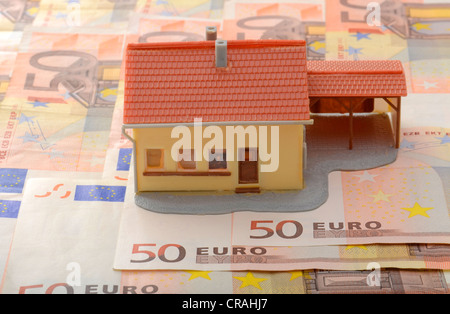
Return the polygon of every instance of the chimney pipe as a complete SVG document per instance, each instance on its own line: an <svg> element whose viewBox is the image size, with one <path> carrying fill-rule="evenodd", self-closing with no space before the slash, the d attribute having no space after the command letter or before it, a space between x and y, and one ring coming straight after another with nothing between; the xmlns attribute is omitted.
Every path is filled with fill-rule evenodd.
<svg viewBox="0 0 450 314"><path fill-rule="evenodd" d="M215 55L216 67L221 67L226 68L227 66L227 41L225 40L219 39L215 41Z"/></svg>
<svg viewBox="0 0 450 314"><path fill-rule="evenodd" d="M208 41L212 40L216 40L217 38L217 27L215 26L207 26L206 29L206 40Z"/></svg>

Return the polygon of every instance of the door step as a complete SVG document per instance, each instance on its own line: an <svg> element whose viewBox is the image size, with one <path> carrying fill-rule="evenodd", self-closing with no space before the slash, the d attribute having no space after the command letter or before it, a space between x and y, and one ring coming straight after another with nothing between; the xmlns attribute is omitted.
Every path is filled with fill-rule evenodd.
<svg viewBox="0 0 450 314"><path fill-rule="evenodd" d="M244 187L242 188L237 188L235 189L235 193L241 194L248 193L260 193L261 191L259 187Z"/></svg>

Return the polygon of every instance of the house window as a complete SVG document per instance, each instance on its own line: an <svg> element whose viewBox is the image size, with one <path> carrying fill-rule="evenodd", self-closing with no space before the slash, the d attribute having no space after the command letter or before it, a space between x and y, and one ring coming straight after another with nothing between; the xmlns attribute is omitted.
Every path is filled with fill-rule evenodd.
<svg viewBox="0 0 450 314"><path fill-rule="evenodd" d="M163 158L164 156L164 151L161 149L147 149L146 152L147 163L147 167L151 169L162 169L164 166Z"/></svg>
<svg viewBox="0 0 450 314"><path fill-rule="evenodd" d="M195 170L196 168L195 155L195 151L192 149L180 149L179 155L179 159L178 165L179 169L184 170Z"/></svg>
<svg viewBox="0 0 450 314"><path fill-rule="evenodd" d="M209 170L226 170L227 168L226 154L226 150L218 150L214 149L210 151L209 158Z"/></svg>

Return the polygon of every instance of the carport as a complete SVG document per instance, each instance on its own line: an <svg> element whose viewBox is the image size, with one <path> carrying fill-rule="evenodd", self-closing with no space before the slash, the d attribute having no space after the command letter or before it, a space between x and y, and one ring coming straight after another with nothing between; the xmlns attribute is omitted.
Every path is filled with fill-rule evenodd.
<svg viewBox="0 0 450 314"><path fill-rule="evenodd" d="M401 61L308 61L307 65L308 79L308 89L310 101L310 113L335 113L348 114L349 149L353 149L354 129L354 115L365 113L379 113L390 112L395 146L399 149L400 135L401 97L407 95L406 80ZM383 106L379 100L387 104Z"/></svg>

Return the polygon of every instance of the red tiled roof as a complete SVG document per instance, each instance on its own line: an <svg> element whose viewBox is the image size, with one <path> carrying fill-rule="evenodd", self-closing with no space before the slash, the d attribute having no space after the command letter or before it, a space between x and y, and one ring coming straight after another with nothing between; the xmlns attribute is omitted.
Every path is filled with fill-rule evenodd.
<svg viewBox="0 0 450 314"><path fill-rule="evenodd" d="M228 69L215 68L215 41L193 42L159 43L130 44L127 50L125 84L124 124L170 123L192 123L195 118L202 118L202 122L259 121L284 121L309 120L309 104L306 68L306 49L304 40L228 40Z"/></svg>
<svg viewBox="0 0 450 314"><path fill-rule="evenodd" d="M309 97L355 97L359 96L376 97L387 97L406 96L407 92L406 81L401 61L390 60L386 61L372 60L374 61L308 61L307 65L308 69L308 85Z"/></svg>

